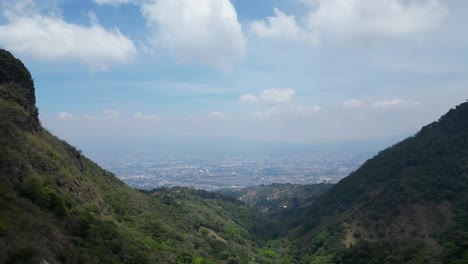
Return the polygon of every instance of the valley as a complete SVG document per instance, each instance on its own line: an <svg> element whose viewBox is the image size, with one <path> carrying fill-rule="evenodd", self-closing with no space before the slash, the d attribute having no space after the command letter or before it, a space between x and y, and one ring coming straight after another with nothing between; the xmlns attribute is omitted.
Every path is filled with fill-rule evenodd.
<svg viewBox="0 0 468 264"><path fill-rule="evenodd" d="M267 184L242 188L220 189L219 193L186 187L169 187L135 189L89 159L82 152L52 134L41 125L36 104L34 80L24 63L5 50L0 51L0 263L164 263L225 264L360 263L467 263L468 257L468 101L451 109L438 120L423 127L418 133L379 152L356 169L357 162L338 166L329 174L318 173L317 177L335 175L335 184L323 183L312 185L284 184ZM254 182L261 175L282 174L264 165L253 170ZM192 173L197 170L207 174L222 169L199 163L188 168ZM303 169L290 159L280 169L294 174ZM344 168L350 175L334 174ZM227 186L242 185L235 182L226 182ZM209 188L224 186L206 183Z"/></svg>

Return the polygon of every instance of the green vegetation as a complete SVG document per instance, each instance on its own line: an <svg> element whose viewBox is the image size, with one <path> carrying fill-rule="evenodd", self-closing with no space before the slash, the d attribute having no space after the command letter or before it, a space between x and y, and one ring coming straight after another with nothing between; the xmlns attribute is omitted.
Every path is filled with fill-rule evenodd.
<svg viewBox="0 0 468 264"><path fill-rule="evenodd" d="M44 261L51 263L273 263L277 261L269 255L265 255L262 246L271 236L269 222L262 215L235 199L212 193L184 188L161 189L150 192L140 192L129 187L82 155L80 151L52 135L39 125L35 106L34 87L31 76L21 62L5 51L0 51L0 226L0 263L40 263Z"/></svg>
<svg viewBox="0 0 468 264"><path fill-rule="evenodd" d="M301 185L295 184L273 184L269 185L263 185L244 188L231 188L218 190L217 192L237 199L245 203L256 210L260 212L268 219L274 220L275 228L275 236L281 236L286 235L289 230L303 224L302 220L306 214L309 206L313 204L319 196L327 191L333 184L327 184Z"/></svg>
<svg viewBox="0 0 468 264"><path fill-rule="evenodd" d="M263 241L269 238L269 231L261 225L268 223L261 215L236 200L205 192L178 188L157 190L149 193L135 191L81 155L78 151L52 136L45 129L34 134L24 133L16 135L16 140L7 139L0 158L2 164L0 206L2 213L0 220L0 244L4 250L0 251L0 259L7 263L47 261L51 263L63 262L78 263L189 263L196 261L203 263L243 263L260 262L267 258L258 249ZM199 231L201 227L207 227L226 240L226 244Z"/></svg>
<svg viewBox="0 0 468 264"><path fill-rule="evenodd" d="M451 110L438 121L423 128L418 134L384 150L338 184L303 186L289 184L254 187L245 189L221 190L221 194L179 187L142 191L132 189L85 157L80 151L52 135L40 125L35 104L34 85L31 76L22 63L6 51L0 51L0 263L251 263L468 263L468 102Z"/></svg>
<svg viewBox="0 0 468 264"><path fill-rule="evenodd" d="M289 184L276 184L255 186L244 188L230 188L217 190L217 192L237 199L260 211L271 213L275 213L281 210L285 209L300 208L309 206L323 193L334 185L324 183L322 184L307 185Z"/></svg>
<svg viewBox="0 0 468 264"><path fill-rule="evenodd" d="M417 134L383 151L365 163L362 167L334 186L317 200L309 209L307 216L303 219L305 224L299 233L290 232L305 245L315 244L316 237L331 226L336 226L343 231L336 243L348 247L334 253L336 261L354 263L359 259L364 263L398 263L407 262L419 263L428 262L459 263L467 262L468 247L466 243L468 202L468 103L464 103L450 111L438 121L425 127ZM299 253L316 254L320 248L302 246Z"/></svg>

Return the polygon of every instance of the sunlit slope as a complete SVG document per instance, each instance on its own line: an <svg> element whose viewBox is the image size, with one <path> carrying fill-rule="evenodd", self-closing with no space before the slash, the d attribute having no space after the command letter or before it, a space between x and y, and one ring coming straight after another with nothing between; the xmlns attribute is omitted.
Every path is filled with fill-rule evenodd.
<svg viewBox="0 0 468 264"><path fill-rule="evenodd" d="M275 263L275 259L265 257L259 248L262 241L269 238L268 222L250 208L235 200L220 195L186 189L161 190L151 193L144 193L130 188L109 172L102 169L83 155L80 151L52 135L40 125L36 106L33 80L28 70L7 51L0 49L0 263L256 263Z"/></svg>

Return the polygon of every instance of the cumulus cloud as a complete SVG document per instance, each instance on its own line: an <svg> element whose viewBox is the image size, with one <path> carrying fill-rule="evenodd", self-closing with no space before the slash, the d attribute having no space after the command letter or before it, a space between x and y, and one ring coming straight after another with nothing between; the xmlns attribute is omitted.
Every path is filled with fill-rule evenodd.
<svg viewBox="0 0 468 264"><path fill-rule="evenodd" d="M441 22L441 21L447 14L447 9L438 0L414 1L413 2L396 0L352 0L348 1L334 0L329 0L325 1L320 1L318 8L315 12L310 13L307 18L307 27L312 30L321 31L321 33L334 35L342 37L350 35L355 36L380 35L399 35L429 31Z"/></svg>
<svg viewBox="0 0 468 264"><path fill-rule="evenodd" d="M95 22L90 26L85 26L69 23L57 16L48 16L37 14L24 16L20 14L14 14L12 10L6 13L8 23L0 26L0 44L11 51L30 55L37 58L50 60L61 59L74 59L91 66L94 70L107 70L110 65L116 63L128 63L134 58L137 52L134 43L117 29L107 30Z"/></svg>
<svg viewBox="0 0 468 264"><path fill-rule="evenodd" d="M257 96L250 93L244 94L239 97L240 101L246 103L250 103L261 102L271 104L285 104L291 102L294 98L296 93L293 89L289 88L284 89L278 88L272 88L270 89L265 89Z"/></svg>
<svg viewBox="0 0 468 264"><path fill-rule="evenodd" d="M314 44L318 43L320 39L327 38L350 39L376 37L389 37L400 36L430 31L441 23L448 14L448 8L438 0L407 1L395 0L351 0L347 1L339 0L302 0L311 9L306 16L302 18L301 24L297 23L294 16L287 16L278 9L274 10L275 16L266 18L266 21L253 21L250 26L252 31L262 37L270 37L292 39L312 39Z"/></svg>
<svg viewBox="0 0 468 264"><path fill-rule="evenodd" d="M354 99L352 100L344 101L343 103L343 107L346 108L362 108L366 106L367 105L365 101L359 100Z"/></svg>
<svg viewBox="0 0 468 264"><path fill-rule="evenodd" d="M261 101L269 103L283 104L292 101L295 95L295 91L294 90L290 88L284 89L274 88L270 88L272 89L266 89L262 91L259 97Z"/></svg>
<svg viewBox="0 0 468 264"><path fill-rule="evenodd" d="M417 101L413 101L398 99L393 99L391 100L387 100L377 101L372 104L371 108L374 109L378 110L395 109L401 109L415 107L422 105L422 103Z"/></svg>
<svg viewBox="0 0 468 264"><path fill-rule="evenodd" d="M141 112L136 112L134 115L135 118L141 120L158 120L161 118L157 115L151 114L145 114Z"/></svg>
<svg viewBox="0 0 468 264"><path fill-rule="evenodd" d="M244 52L246 44L246 39L237 18L236 10L229 0L153 0L143 4L141 8L142 13L147 20L149 25L154 27L156 30L154 41L157 45L165 47L174 53L181 62L187 63L196 62L223 68L227 68L242 56Z"/></svg>
<svg viewBox="0 0 468 264"><path fill-rule="evenodd" d="M310 34L300 26L298 24L294 15L289 16L284 13L277 8L274 8L274 16L268 17L264 20L256 20L250 23L250 30L256 34L261 37L270 38L295 39L304 39L309 40L313 43L317 42L316 41L316 37Z"/></svg>
<svg viewBox="0 0 468 264"><path fill-rule="evenodd" d="M61 112L58 114L58 118L62 120L69 119L73 118L73 115L67 112Z"/></svg>
<svg viewBox="0 0 468 264"><path fill-rule="evenodd" d="M243 102L246 103L254 103L258 101L258 100L257 96L254 95L250 93L245 94L241 95L239 99Z"/></svg>

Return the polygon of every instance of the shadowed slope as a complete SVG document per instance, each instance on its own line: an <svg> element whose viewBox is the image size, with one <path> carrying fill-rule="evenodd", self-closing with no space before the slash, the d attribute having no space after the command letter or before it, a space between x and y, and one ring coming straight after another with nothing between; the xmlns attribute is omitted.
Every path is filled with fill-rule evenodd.
<svg viewBox="0 0 468 264"><path fill-rule="evenodd" d="M422 128L419 133L385 150L366 162L357 170L342 180L319 198L317 202L309 208L309 214L303 221L302 229L296 230L295 236L300 242L296 254L317 253L324 249L323 255L335 255L335 261L353 260L365 262L378 259L381 254L382 260L394 263L410 261L426 261L447 262L461 258L468 259L467 246L463 241L468 241L468 207L468 103L463 103L450 111L436 122ZM359 255L366 249L365 256ZM363 259L354 258L356 254ZM312 245L306 248L300 245ZM344 247L351 248L345 252ZM369 245L365 242L376 242Z"/></svg>

